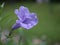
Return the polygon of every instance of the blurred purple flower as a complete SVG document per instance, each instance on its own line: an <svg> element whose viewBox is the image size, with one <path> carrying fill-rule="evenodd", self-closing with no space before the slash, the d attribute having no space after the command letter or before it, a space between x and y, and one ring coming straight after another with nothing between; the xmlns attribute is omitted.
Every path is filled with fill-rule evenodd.
<svg viewBox="0 0 60 45"><path fill-rule="evenodd" d="M16 22L13 26L12 28L13 30L18 28L21 27L27 29L29 29L35 26L38 22L38 21L37 17L35 13L30 13L27 7L22 6L18 9L15 9L15 14L17 15L18 19L17 21L16 19Z"/></svg>

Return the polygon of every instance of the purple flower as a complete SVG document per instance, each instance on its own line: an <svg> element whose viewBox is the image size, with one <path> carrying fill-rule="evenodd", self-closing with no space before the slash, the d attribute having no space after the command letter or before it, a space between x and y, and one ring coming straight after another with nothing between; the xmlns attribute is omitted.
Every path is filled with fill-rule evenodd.
<svg viewBox="0 0 60 45"><path fill-rule="evenodd" d="M15 9L15 14L17 15L18 19L17 21L16 19L16 22L13 26L12 28L13 30L18 28L21 27L27 29L29 29L35 26L38 22L38 20L36 14L34 13L29 12L28 8L23 6L22 5L19 9Z"/></svg>

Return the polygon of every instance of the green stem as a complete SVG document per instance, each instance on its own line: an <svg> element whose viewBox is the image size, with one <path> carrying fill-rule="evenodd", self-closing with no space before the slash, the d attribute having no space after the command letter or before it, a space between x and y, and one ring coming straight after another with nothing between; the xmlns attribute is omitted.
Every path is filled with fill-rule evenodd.
<svg viewBox="0 0 60 45"><path fill-rule="evenodd" d="M8 33L10 34L6 37L9 38L10 38L10 37L12 34L13 30L12 30Z"/></svg>

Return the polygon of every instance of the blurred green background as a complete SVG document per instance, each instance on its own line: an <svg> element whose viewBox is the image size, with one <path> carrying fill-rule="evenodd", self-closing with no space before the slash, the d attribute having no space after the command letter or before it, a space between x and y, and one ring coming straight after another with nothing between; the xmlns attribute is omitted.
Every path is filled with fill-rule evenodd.
<svg viewBox="0 0 60 45"><path fill-rule="evenodd" d="M51 43L56 42L60 42L60 4L58 3L40 3L32 2L28 2L24 1L26 2L22 2L8 3L9 2L5 3L5 4L3 8L0 8L0 32L4 31L5 30L9 30L10 31L13 24L15 23L16 19L18 19L14 12L15 9L17 8L17 9L21 6L23 5L24 6L29 8L30 12L34 12L37 13L38 21L39 21L37 25L31 29L30 30L20 29L15 30L13 33L17 33L16 34L21 30L25 31L24 32L24 36L28 39L32 39L34 37L41 38L42 35L46 35L48 39L48 43L50 40ZM26 45L28 45L27 43ZM11 45L11 44L10 43L10 45Z"/></svg>

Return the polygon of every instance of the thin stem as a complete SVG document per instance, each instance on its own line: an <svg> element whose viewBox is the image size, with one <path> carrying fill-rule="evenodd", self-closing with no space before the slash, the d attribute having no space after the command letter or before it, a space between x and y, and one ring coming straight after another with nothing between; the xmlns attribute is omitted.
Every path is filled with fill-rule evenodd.
<svg viewBox="0 0 60 45"><path fill-rule="evenodd" d="M6 37L9 38L12 34L13 30L12 30L8 33L10 34Z"/></svg>
<svg viewBox="0 0 60 45"><path fill-rule="evenodd" d="M12 29L9 34L10 37L13 31Z"/></svg>

